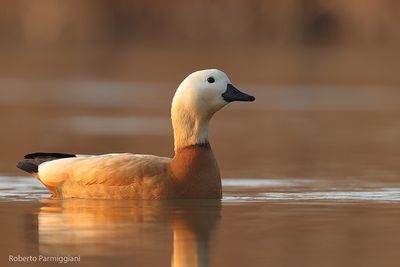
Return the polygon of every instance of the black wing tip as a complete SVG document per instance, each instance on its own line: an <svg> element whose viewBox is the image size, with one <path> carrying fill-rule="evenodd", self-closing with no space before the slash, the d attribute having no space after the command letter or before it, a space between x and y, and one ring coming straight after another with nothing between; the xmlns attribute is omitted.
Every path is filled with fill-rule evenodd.
<svg viewBox="0 0 400 267"><path fill-rule="evenodd" d="M36 153L31 153L24 156L24 159L33 159L41 157L59 158L63 158L76 157L76 155L74 154L58 153L54 153L38 152L34 152Z"/></svg>
<svg viewBox="0 0 400 267"><path fill-rule="evenodd" d="M33 173L37 173L38 171L38 165L36 165L32 163L25 160L24 160L20 162L15 166L18 168L22 170L31 174Z"/></svg>
<svg viewBox="0 0 400 267"><path fill-rule="evenodd" d="M33 153L25 155L23 160L21 161L17 164L17 168L18 168L24 171L32 174L38 172L38 167L41 163L57 159L66 158L76 157L76 155L72 154L59 153L55 153L35 152L37 153Z"/></svg>

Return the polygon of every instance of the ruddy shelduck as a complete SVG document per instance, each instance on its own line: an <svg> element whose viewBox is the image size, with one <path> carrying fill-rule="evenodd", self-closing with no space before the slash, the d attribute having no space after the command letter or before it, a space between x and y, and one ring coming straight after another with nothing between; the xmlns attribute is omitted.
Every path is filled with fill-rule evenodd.
<svg viewBox="0 0 400 267"><path fill-rule="evenodd" d="M221 199L222 193L220 171L208 140L208 127L213 114L232 101L255 101L254 97L240 91L234 87L226 74L218 69L209 69L195 72L186 77L179 86L173 98L171 112L174 136L174 157L170 158L127 153L96 155L80 155L57 153L35 153L26 155L22 161L18 163L17 167L31 174L40 180L51 192L56 197L67 198L126 199L183 199L204 198Z"/></svg>

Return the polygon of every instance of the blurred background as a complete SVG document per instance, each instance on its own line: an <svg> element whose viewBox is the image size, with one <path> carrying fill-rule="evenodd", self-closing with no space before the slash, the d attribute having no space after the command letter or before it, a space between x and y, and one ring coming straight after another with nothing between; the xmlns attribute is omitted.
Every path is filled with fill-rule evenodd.
<svg viewBox="0 0 400 267"><path fill-rule="evenodd" d="M170 102L176 87L190 72L205 68L218 68L226 71L238 88L257 97L254 103L233 103L215 116L211 130L211 141L224 177L278 178L283 177L337 178L360 177L364 179L397 179L400 168L400 90L400 28L400 2L392 0L285 0L143 1L82 0L78 1L56 0L2 0L0 11L0 142L0 173L23 175L14 166L25 153L37 151L84 153L131 152L173 156L172 132L169 117Z"/></svg>

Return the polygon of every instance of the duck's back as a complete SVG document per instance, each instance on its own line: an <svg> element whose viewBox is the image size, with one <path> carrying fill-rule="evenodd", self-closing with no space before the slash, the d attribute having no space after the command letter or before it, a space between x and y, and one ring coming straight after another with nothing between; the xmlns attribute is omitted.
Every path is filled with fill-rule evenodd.
<svg viewBox="0 0 400 267"><path fill-rule="evenodd" d="M38 177L48 188L54 188L57 194L63 197L93 198L104 199L160 199L168 197L168 191L170 180L170 163L171 159L167 158L148 155L141 155L126 153L121 154L109 154L94 156L83 156L70 158L66 158L45 162L38 166Z"/></svg>

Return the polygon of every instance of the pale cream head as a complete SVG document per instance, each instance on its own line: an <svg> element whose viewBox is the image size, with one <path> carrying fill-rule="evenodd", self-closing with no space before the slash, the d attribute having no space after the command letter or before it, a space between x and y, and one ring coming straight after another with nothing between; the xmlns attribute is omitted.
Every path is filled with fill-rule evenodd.
<svg viewBox="0 0 400 267"><path fill-rule="evenodd" d="M175 94L172 105L174 106L178 105L197 114L199 116L209 117L228 103L223 99L222 94L226 91L227 85L231 82L225 73L216 69L208 69L194 72L184 79L178 88Z"/></svg>
<svg viewBox="0 0 400 267"><path fill-rule="evenodd" d="M232 101L253 101L254 97L245 94L234 88L226 74L220 70L214 69L207 69L194 72L184 79L178 88L173 99L171 112L174 131L175 145L175 151L185 147L197 144L203 144L208 142L208 128L209 122L213 114Z"/></svg>

